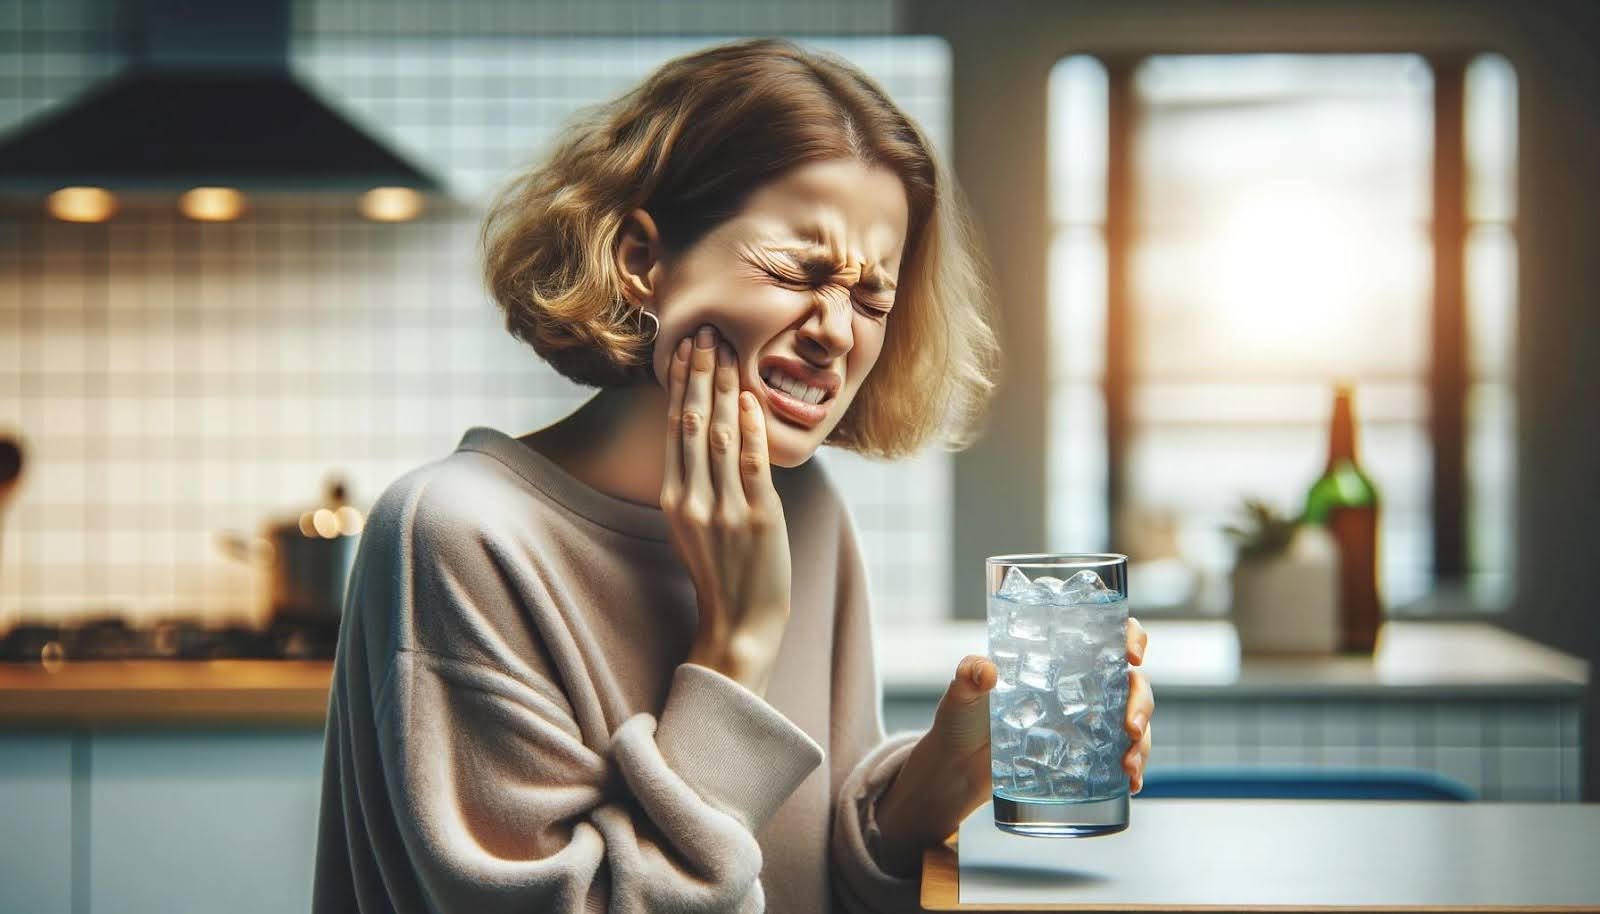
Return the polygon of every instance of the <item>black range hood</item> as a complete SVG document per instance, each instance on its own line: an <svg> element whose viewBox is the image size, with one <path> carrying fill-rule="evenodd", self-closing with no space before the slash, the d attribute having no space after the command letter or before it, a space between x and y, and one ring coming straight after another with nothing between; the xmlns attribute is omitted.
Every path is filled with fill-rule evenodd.
<svg viewBox="0 0 1600 914"><path fill-rule="evenodd" d="M443 184L329 107L289 72L290 0L124 0L120 7L131 65L107 82L0 135L0 192L47 193L69 185L99 186L114 191L181 192L200 185L220 185L249 191L360 193L377 186L400 186L426 193L442 193Z"/></svg>

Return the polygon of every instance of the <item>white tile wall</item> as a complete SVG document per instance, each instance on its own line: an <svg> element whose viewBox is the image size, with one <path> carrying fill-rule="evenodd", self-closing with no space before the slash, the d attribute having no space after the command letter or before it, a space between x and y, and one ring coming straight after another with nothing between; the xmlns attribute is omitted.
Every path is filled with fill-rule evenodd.
<svg viewBox="0 0 1600 914"><path fill-rule="evenodd" d="M139 620L176 611L227 621L260 619L248 572L214 548L214 530L254 528L266 515L297 509L316 497L324 474L337 468L350 479L357 503L368 503L394 476L451 450L467 427L484 423L517 435L557 419L586 397L508 335L479 285L475 235L486 194L521 162L532 159L573 110L626 88L670 56L737 35L787 33L851 59L877 79L948 150L948 52L936 39L887 36L899 14L892 0L537 3L491 0L449 3L297 1L292 63L325 97L438 173L472 211L459 218L430 214L405 226L373 225L326 205L259 206L237 224L198 226L161 213L127 211L105 226L50 223L29 210L0 218L0 426L21 429L31 464L0 541L0 629L26 615L61 619L112 606ZM905 621L948 616L949 456L937 453L889 466L826 450L824 455L855 511L880 619ZM0 25L17 39L0 47L0 130L77 92L121 66L112 0L0 0Z"/></svg>

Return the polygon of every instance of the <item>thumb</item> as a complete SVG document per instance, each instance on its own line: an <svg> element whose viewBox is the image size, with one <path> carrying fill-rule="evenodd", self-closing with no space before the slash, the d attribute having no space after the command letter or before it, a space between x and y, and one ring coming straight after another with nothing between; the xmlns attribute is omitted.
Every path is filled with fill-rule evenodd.
<svg viewBox="0 0 1600 914"><path fill-rule="evenodd" d="M960 753L975 751L989 742L989 713L987 697L997 681L998 671L992 662L982 655L968 655L959 663L956 673L938 707L932 729L938 733L951 751Z"/></svg>

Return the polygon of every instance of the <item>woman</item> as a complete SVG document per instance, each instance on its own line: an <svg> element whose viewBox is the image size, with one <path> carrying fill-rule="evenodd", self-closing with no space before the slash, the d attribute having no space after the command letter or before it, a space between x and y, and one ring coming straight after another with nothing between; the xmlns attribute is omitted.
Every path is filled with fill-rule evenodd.
<svg viewBox="0 0 1600 914"><path fill-rule="evenodd" d="M887 458L909 454L930 439L962 445L990 390L995 347L953 187L918 128L852 66L778 40L723 45L669 62L636 89L576 123L548 162L511 182L492 208L484 229L487 281L512 330L566 376L601 390L568 418L520 438L473 427L453 454L401 476L373 506L351 578L331 697L314 901L318 910L478 911L916 911L921 850L942 840L989 796L987 693L998 671L978 654L963 659L927 733L883 737L863 566L851 517L812 453L824 442ZM1149 747L1150 690L1134 673L1125 764L1137 790ZM1141 661L1145 635L1130 622L1129 660Z"/></svg>

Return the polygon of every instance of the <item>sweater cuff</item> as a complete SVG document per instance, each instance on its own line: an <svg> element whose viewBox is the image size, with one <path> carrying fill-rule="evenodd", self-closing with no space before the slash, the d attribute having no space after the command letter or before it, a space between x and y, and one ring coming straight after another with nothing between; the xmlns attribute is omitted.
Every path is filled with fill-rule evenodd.
<svg viewBox="0 0 1600 914"><path fill-rule="evenodd" d="M678 666L655 734L664 761L709 803L734 816L755 833L824 759L824 750L813 738L748 688L711 668L689 662Z"/></svg>
<svg viewBox="0 0 1600 914"><path fill-rule="evenodd" d="M892 735L868 752L846 778L839 793L831 838L842 906L848 912L917 912L922 910L919 902L921 872L902 877L883 868L881 848L882 836L876 817L876 806L923 734L919 731Z"/></svg>

